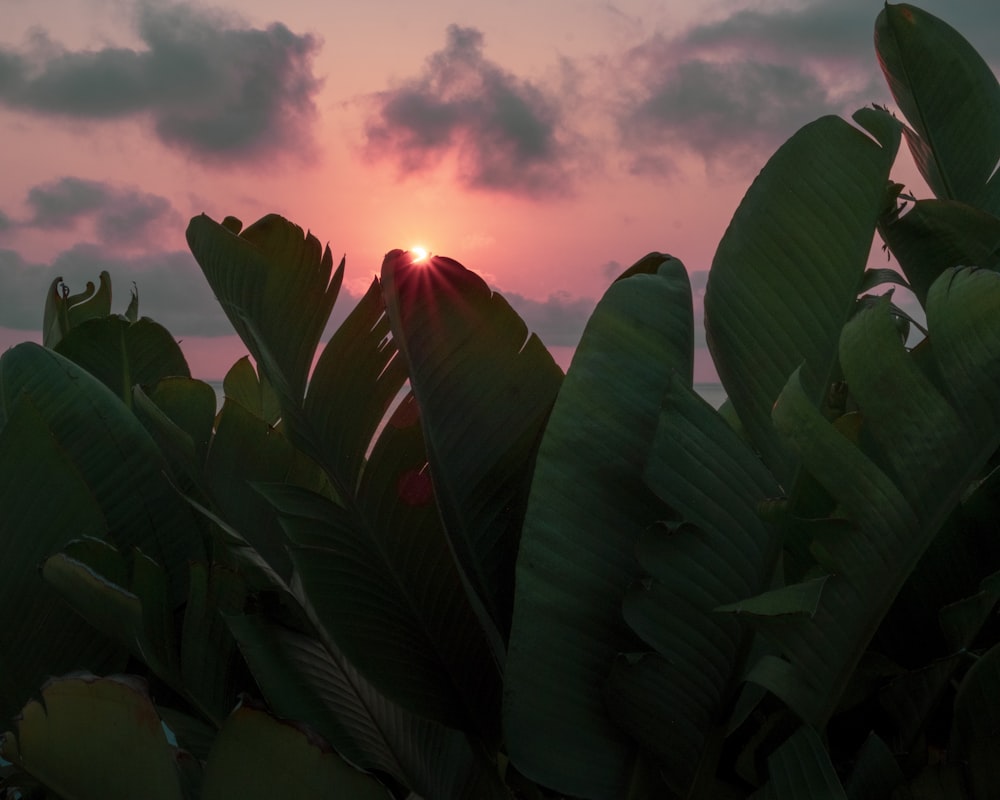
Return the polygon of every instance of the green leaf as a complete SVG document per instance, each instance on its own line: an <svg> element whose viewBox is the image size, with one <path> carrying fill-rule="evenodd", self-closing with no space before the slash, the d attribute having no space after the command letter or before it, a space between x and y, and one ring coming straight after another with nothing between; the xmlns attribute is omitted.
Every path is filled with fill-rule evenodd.
<svg viewBox="0 0 1000 800"><path fill-rule="evenodd" d="M792 620L763 630L778 644L803 683L815 688L814 702L794 706L807 722L822 726L835 708L855 666L900 589L929 544L1000 441L1000 419L987 419L972 430L915 365L895 333L886 302L863 310L845 327L839 350L845 377L865 422L865 429L876 444L870 459L814 409L795 374L774 408L775 424L796 448L805 466L839 504L839 510L856 528L823 540L824 562L837 570L826 583L815 616L806 620ZM958 398L996 391L991 384L1000 359L1000 318L971 314L962 291L947 292L950 276L941 276L932 288L934 315L928 321L937 367L950 377L949 389ZM944 334L961 328L971 316L973 332L963 339L964 353L954 354L957 343ZM780 686L767 686L781 695Z"/></svg>
<svg viewBox="0 0 1000 800"><path fill-rule="evenodd" d="M636 547L638 563L647 576L633 585L624 595L624 619L658 655L638 659L618 658L607 687L608 706L614 719L656 756L669 787L680 797L706 790L692 786L713 776L727 707L740 678L748 631L735 618L717 613L717 607L754 595L770 584L779 548L777 529L763 522L756 511L761 499L778 493L778 486L755 454L715 411L674 376L664 402L645 474L646 484L685 519L685 523L655 526L639 534Z"/></svg>
<svg viewBox="0 0 1000 800"><path fill-rule="evenodd" d="M107 536L121 551L136 546L162 564L170 579L172 601L180 602L186 592L188 559L201 557L202 545L191 511L172 489L165 475L167 467L160 451L136 417L97 379L59 354L27 342L8 350L0 360L0 424L6 422L9 410L20 397L30 398L58 445L87 484L107 522ZM49 502L45 480L32 485L17 477L11 491L23 491L39 506ZM94 532L74 528L65 532L63 541Z"/></svg>
<svg viewBox="0 0 1000 800"><path fill-rule="evenodd" d="M108 635L137 655L149 649L144 626L142 599L128 589L128 566L119 552L104 540L87 538L68 542L63 551L50 556L42 564L42 577L68 601L73 610L98 630Z"/></svg>
<svg viewBox="0 0 1000 800"><path fill-rule="evenodd" d="M181 630L180 655L181 680L186 693L196 700L198 707L218 725L233 708L236 694L234 671L237 661L236 644L222 615L242 612L248 590L239 573L219 564L210 567L198 562L191 564L191 587Z"/></svg>
<svg viewBox="0 0 1000 800"><path fill-rule="evenodd" d="M181 800L182 796L174 756L145 686L137 679L127 676L104 678L85 675L50 680L41 689L41 701L32 700L22 710L15 733L5 733L0 746L0 755L21 767L54 793L71 800L133 800L140 797L150 800Z"/></svg>
<svg viewBox="0 0 1000 800"><path fill-rule="evenodd" d="M277 423L281 415L280 402L265 375L258 375L248 356L244 356L231 367L224 378L223 387L225 397L238 403L255 416L273 426Z"/></svg>
<svg viewBox="0 0 1000 800"><path fill-rule="evenodd" d="M288 580L291 573L291 562L287 552L285 536L272 507L250 487L253 482L286 483L302 486L323 494L331 494L329 483L319 466L291 444L282 433L235 401L226 398L220 413L204 471L205 485L221 517L255 548L271 568L284 580Z"/></svg>
<svg viewBox="0 0 1000 800"><path fill-rule="evenodd" d="M196 464L204 464L215 421L217 402L215 392L209 384L202 381L181 377L172 377L162 379L143 390L147 397L182 431L190 438L194 448Z"/></svg>
<svg viewBox="0 0 1000 800"><path fill-rule="evenodd" d="M763 789L753 796L757 800L848 800L819 735L810 726L802 726L794 733L768 758L769 780Z"/></svg>
<svg viewBox="0 0 1000 800"><path fill-rule="evenodd" d="M892 796L893 791L904 782L904 776L891 750L880 737L872 733L866 739L857 755L846 786L847 800L882 800Z"/></svg>
<svg viewBox="0 0 1000 800"><path fill-rule="evenodd" d="M124 666L125 654L79 620L43 580L37 566L76 535L104 536L105 520L89 486L55 438L30 399L24 397L11 410L0 436L0 569L0 603L4 621L0 628L0 723L6 724L48 675L79 669L119 669Z"/></svg>
<svg viewBox="0 0 1000 800"><path fill-rule="evenodd" d="M1000 424L1000 326L996 310L1000 301L1000 273L989 270L959 269L944 274L933 284L928 294L927 309L928 326L932 329L935 359L952 403L959 408L972 427L983 434L992 433Z"/></svg>
<svg viewBox="0 0 1000 800"><path fill-rule="evenodd" d="M883 206L888 173L898 149L899 129L888 115L866 108L854 117L875 134L877 141L838 117L824 117L802 128L777 151L748 190L715 254L706 291L705 308L708 343L721 380L751 442L784 485L791 486L796 460L773 429L769 412L791 373L801 366L806 397L817 407L826 394L836 360L840 330L854 311L855 299L862 281L876 223Z"/></svg>
<svg viewBox="0 0 1000 800"><path fill-rule="evenodd" d="M620 797L625 789L634 748L608 716L604 701L604 682L618 653L636 650L638 643L621 618L620 603L628 586L640 576L634 553L639 534L665 514L665 508L643 482L647 456L658 422L661 403L674 373L689 388L694 358L690 284L682 263L664 255L653 266L655 273L638 273L612 284L594 311L556 401L539 450L517 564L514 614L505 677L505 726L510 757L521 773L560 792L589 798Z"/></svg>
<svg viewBox="0 0 1000 800"><path fill-rule="evenodd" d="M955 707L949 754L953 754L956 761L964 765L971 797L989 796L1000 783L1000 762L996 757L1000 741L1000 645L995 645L970 667L958 689L955 698Z"/></svg>
<svg viewBox="0 0 1000 800"><path fill-rule="evenodd" d="M469 605L448 546L441 533L433 503L413 507L381 492L364 494L380 507L365 508L367 525L326 498L289 486L270 485L258 487L281 514L282 523L293 545L291 553L296 570L296 594L312 620L379 690L414 712L461 730L482 730L488 741L497 737L500 694L499 676L482 632ZM374 457L365 477L395 493L398 480L372 474L387 461Z"/></svg>
<svg viewBox="0 0 1000 800"><path fill-rule="evenodd" d="M216 415L216 396L212 387L203 382L187 378L166 378L145 390L139 386L134 387L132 398L133 411L159 447L170 466L171 480L184 491L200 493L204 484L203 473Z"/></svg>
<svg viewBox="0 0 1000 800"><path fill-rule="evenodd" d="M790 615L800 615L811 616L815 613L819 603L823 587L830 576L826 575L819 578L785 586L737 602L719 606L715 610L721 612L731 612L735 614L765 617L778 617Z"/></svg>
<svg viewBox="0 0 1000 800"><path fill-rule="evenodd" d="M188 365L177 343L164 327L145 317L132 324L125 317L110 316L91 320L74 328L63 337L55 348L57 352L78 364L100 380L127 405L131 407L133 386L153 384L165 377L191 377Z"/></svg>
<svg viewBox="0 0 1000 800"><path fill-rule="evenodd" d="M910 753L927 731L927 719L937 710L955 673L966 664L968 657L963 653L934 661L924 667L900 675L887 684L879 693L879 704L892 721L892 737L890 744L895 752Z"/></svg>
<svg viewBox="0 0 1000 800"><path fill-rule="evenodd" d="M405 364L391 338L381 287L376 279L323 349L311 381L301 417L294 417L288 421L289 436L322 465L346 503L357 495L366 459L392 402L399 399L407 377ZM422 442L418 438L412 459L422 466L426 459Z"/></svg>
<svg viewBox="0 0 1000 800"><path fill-rule="evenodd" d="M360 800L387 800L390 796L385 788L373 778L354 768L307 729L291 721L281 721L261 710L244 703L228 717L215 741L205 767L201 795L204 800L227 800L236 796L247 800L265 800L278 796L292 800L320 800L334 796Z"/></svg>
<svg viewBox="0 0 1000 800"><path fill-rule="evenodd" d="M940 274L952 267L973 266L1000 270L1000 219L993 215L956 201L931 199L917 201L909 211L899 216L894 214L880 220L879 232L898 261L921 305L925 307L927 291Z"/></svg>
<svg viewBox="0 0 1000 800"><path fill-rule="evenodd" d="M397 250L388 253L382 265L382 281L393 338L406 362L412 389L419 405L435 494L456 558L501 633L509 630L514 565L532 465L541 433L561 383L562 373L550 354L501 295L493 293L484 280L455 261L437 256L415 262L411 254Z"/></svg>
<svg viewBox="0 0 1000 800"><path fill-rule="evenodd" d="M279 715L307 722L351 762L363 768L388 774L427 800L467 797L489 799L510 797L498 776L497 767L471 746L465 735L410 713L379 692L336 648L322 645L317 638L283 628L258 616L231 616L227 619L251 670L271 708Z"/></svg>
<svg viewBox="0 0 1000 800"><path fill-rule="evenodd" d="M322 249L317 239L278 215L264 217L240 233L238 221L228 217L235 225L219 224L204 215L192 218L187 230L188 244L227 316L284 404L290 408L300 408L316 349L342 283L344 262L335 271L329 247Z"/></svg>
<svg viewBox="0 0 1000 800"><path fill-rule="evenodd" d="M937 197L964 202L993 214L1000 214L1000 182L993 173L1000 158L1000 86L990 67L967 41L948 24L927 12L907 4L887 4L875 24L875 45L881 67L897 104L909 122L912 130L906 130L907 143L921 173Z"/></svg>

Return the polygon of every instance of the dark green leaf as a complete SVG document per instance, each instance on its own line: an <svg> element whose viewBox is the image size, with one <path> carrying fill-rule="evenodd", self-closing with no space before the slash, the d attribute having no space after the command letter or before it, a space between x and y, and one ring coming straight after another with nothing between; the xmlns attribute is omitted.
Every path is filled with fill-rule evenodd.
<svg viewBox="0 0 1000 800"><path fill-rule="evenodd" d="M883 218L879 224L879 232L898 261L921 305L926 305L927 290L940 274L952 267L971 266L1000 270L1000 219L993 215L956 201L931 199L917 201L912 208L902 215Z"/></svg>
<svg viewBox="0 0 1000 800"><path fill-rule="evenodd" d="M160 325L147 318L131 323L123 317L110 316L91 320L74 328L64 336L56 347L56 351L81 366L100 380L125 403L131 407L133 385L153 384L165 377L190 377L190 371L181 350L169 332Z"/></svg>
<svg viewBox="0 0 1000 800"><path fill-rule="evenodd" d="M810 726L802 726L768 758L769 780L765 788L753 796L756 800L848 800L819 735Z"/></svg>
<svg viewBox="0 0 1000 800"><path fill-rule="evenodd" d="M17 764L58 795L76 800L181 800L182 795L173 753L145 687L139 680L124 676L106 678L84 675L51 680L42 688L41 701L32 700L22 710L15 734L4 734L0 755Z"/></svg>
<svg viewBox="0 0 1000 800"><path fill-rule="evenodd" d="M202 215L192 219L187 229L187 241L223 309L261 370L265 373L284 404L291 408L300 408L316 349L342 283L344 262L335 271L329 247L322 248L316 237L272 213L241 232Z"/></svg>
<svg viewBox="0 0 1000 800"><path fill-rule="evenodd" d="M453 260L437 256L416 262L409 253L396 250L386 256L382 269L382 280L393 338L405 360L420 412L437 502L458 561L500 632L508 632L514 564L533 460L541 433L563 376L548 351L501 296L492 292L482 279Z"/></svg>
<svg viewBox="0 0 1000 800"><path fill-rule="evenodd" d="M883 207L885 187L898 146L899 130L888 115L868 109L855 118L877 133L878 142L838 117L825 117L802 128L775 153L745 195L715 255L705 296L706 330L716 368L750 440L783 484L790 487L796 461L773 429L769 413L788 376L801 365L806 397L817 407L826 395L842 326L853 313L878 217Z"/></svg>
<svg viewBox="0 0 1000 800"><path fill-rule="evenodd" d="M319 732L346 758L363 768L388 774L427 800L448 800L465 797L486 800L509 797L498 777L497 767L472 748L464 735L407 712L374 688L335 648L326 648L314 637L291 631L255 616L230 617L228 621L242 651L271 708L280 715L305 721Z"/></svg>
<svg viewBox="0 0 1000 800"><path fill-rule="evenodd" d="M246 800L268 800L277 796L291 800L321 800L332 797L342 797L351 800L386 800L390 797L386 788L345 761L323 741L301 726L289 721L280 721L262 710L243 704L228 717L214 743L205 767L201 795L204 800L229 800L236 797Z"/></svg>
<svg viewBox="0 0 1000 800"><path fill-rule="evenodd" d="M1000 86L990 67L967 41L949 25L926 11L908 4L887 4L875 24L875 41L878 58L892 94L913 129L907 131L907 142L921 173L938 198L962 201L994 214L1000 214L1000 182L993 173L1000 158Z"/></svg>
<svg viewBox="0 0 1000 800"><path fill-rule="evenodd" d="M689 388L694 355L690 285L683 264L670 256L661 256L656 273L641 272L613 284L595 309L561 388L539 451L517 563L517 590L505 679L505 726L510 755L518 770L540 783L566 793L590 798L619 797L625 789L634 748L608 716L604 701L604 683L617 654L636 650L638 643L621 618L620 604L627 588L640 575L634 552L638 536L667 511L643 481L647 457L656 430L662 401L674 373Z"/></svg>

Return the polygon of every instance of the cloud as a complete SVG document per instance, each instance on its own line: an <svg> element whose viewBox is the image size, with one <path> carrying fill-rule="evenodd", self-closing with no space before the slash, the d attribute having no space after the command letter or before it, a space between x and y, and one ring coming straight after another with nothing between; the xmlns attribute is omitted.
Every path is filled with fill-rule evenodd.
<svg viewBox="0 0 1000 800"><path fill-rule="evenodd" d="M111 246L129 246L146 244L157 236L159 229L180 224L180 216L166 198L130 187L116 186L110 183L71 176L64 177L30 187L25 202L29 210L29 218L18 222L0 211L0 233L18 228L33 228L45 230L63 230L74 227L82 221L92 220L98 238L105 244Z"/></svg>
<svg viewBox="0 0 1000 800"><path fill-rule="evenodd" d="M870 3L849 0L840 3L816 2L767 11L744 9L716 21L698 25L670 38L656 33L623 57L619 74L633 77L625 85L619 125L620 140L630 155L632 173L664 174L675 168L679 151L700 155L710 173L753 174L776 148L804 124L827 113L847 114L872 102L887 102L890 96L879 73L871 41L874 18Z"/></svg>
<svg viewBox="0 0 1000 800"><path fill-rule="evenodd" d="M403 174L416 173L438 165L447 155L456 155L460 179L467 187L539 196L556 195L569 191L575 144L565 122L561 101L552 93L507 72L483 56L483 35L479 30L452 25L447 28L446 46L428 58L421 76L368 98L375 110L365 126L366 154L374 160L383 159L395 162Z"/></svg>
<svg viewBox="0 0 1000 800"><path fill-rule="evenodd" d="M584 328L596 304L596 299L584 297L573 298L568 292L561 291L551 294L544 300L535 300L516 293L499 291L526 323L530 331L536 333L546 346L574 346L578 343Z"/></svg>
<svg viewBox="0 0 1000 800"><path fill-rule="evenodd" d="M241 26L223 16L184 4L166 5L149 2L139 5L136 31L146 47L140 50L111 46L99 50L69 51L37 31L22 48L0 47L0 105L30 113L96 121L148 117L160 142L203 162L231 162L251 156L284 151L304 155L312 149L309 126L315 112L313 99L321 83L312 73L312 59L321 42L312 35L296 35L279 22L262 29Z"/></svg>
<svg viewBox="0 0 1000 800"><path fill-rule="evenodd" d="M131 284L137 284L140 300L140 314L154 318L179 337L185 334L210 336L231 334L232 330L204 277L190 253L184 251L162 252L127 258L120 257L97 245L78 244L58 255L50 264L30 263L14 250L0 250L0 292L11 300L0 315L0 327L30 330L40 329L46 290L55 278L61 277L72 292L81 291L89 281L96 282L101 270L107 270L112 277L113 313L123 313L129 302Z"/></svg>

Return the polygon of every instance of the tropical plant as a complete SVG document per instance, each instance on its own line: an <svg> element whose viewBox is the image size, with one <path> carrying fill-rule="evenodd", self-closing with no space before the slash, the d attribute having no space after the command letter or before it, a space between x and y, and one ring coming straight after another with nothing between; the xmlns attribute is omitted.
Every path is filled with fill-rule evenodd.
<svg viewBox="0 0 1000 800"><path fill-rule="evenodd" d="M10 797L381 797L782 798L985 797L994 792L1000 688L1000 549L995 532L1000 507L1000 193L993 171L1000 156L1000 85L980 57L950 26L911 5L887 5L876 21L876 53L907 125L879 107L809 123L774 154L748 191L715 254L705 299L708 346L730 399L718 413L693 391L693 300L684 264L662 252L647 255L612 283L594 311L566 376L505 300L457 262L390 251L369 290L318 353L345 271L315 237L274 214L250 225L198 216L188 225L188 244L248 353L226 375L221 409L209 385L193 379L171 334L138 314L137 292L124 315L113 315L110 277L75 297L57 279L47 294L43 346L20 344L0 359L0 712L11 728L0 741L0 784ZM903 138L935 197L920 201L889 177ZM902 270L866 267L876 230ZM874 290L887 284L913 294L910 304Z"/></svg>

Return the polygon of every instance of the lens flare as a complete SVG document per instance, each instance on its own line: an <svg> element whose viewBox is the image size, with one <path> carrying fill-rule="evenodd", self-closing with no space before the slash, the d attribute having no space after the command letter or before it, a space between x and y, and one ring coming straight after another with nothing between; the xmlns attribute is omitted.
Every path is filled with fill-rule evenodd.
<svg viewBox="0 0 1000 800"><path fill-rule="evenodd" d="M427 249L421 246L414 246L410 248L410 253L414 256L414 261L423 261L427 259L429 255L429 253Z"/></svg>

